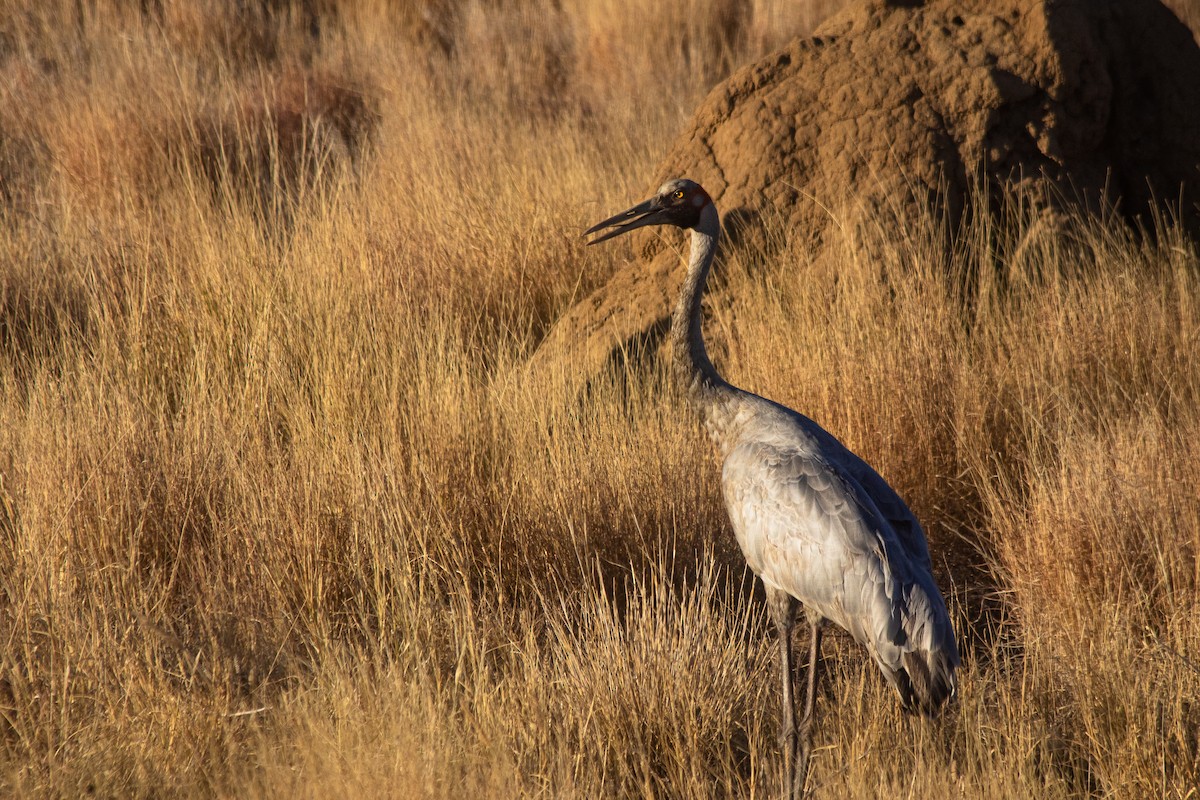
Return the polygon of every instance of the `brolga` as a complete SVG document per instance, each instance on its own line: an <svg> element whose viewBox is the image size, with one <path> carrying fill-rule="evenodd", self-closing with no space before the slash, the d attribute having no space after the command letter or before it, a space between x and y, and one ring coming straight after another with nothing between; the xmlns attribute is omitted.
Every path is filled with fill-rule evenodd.
<svg viewBox="0 0 1200 800"><path fill-rule="evenodd" d="M905 709L932 715L956 690L955 671L960 662L953 628L942 596L933 577L928 546L920 524L897 493L869 466L814 421L784 406L731 385L720 376L707 356L701 328L701 300L720 237L720 215L703 187L685 178L667 181L652 198L590 228L584 235L605 231L591 245L648 225L669 225L692 230L690 264L670 329L674 370L723 459L720 484L735 536L748 564L764 585L769 611L779 635L785 794L803 798L808 774L823 625L830 620L848 631L869 653L898 694ZM800 725L796 725L792 633L800 608L805 612L810 630L806 693Z"/></svg>

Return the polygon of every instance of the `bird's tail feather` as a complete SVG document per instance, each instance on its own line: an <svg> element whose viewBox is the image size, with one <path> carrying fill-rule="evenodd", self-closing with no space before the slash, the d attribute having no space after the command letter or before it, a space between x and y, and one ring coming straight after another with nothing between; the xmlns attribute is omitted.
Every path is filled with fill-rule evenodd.
<svg viewBox="0 0 1200 800"><path fill-rule="evenodd" d="M955 669L958 665L957 653L940 649L933 650L914 650L903 653L902 658L905 675L898 683L905 707L919 711L928 716L933 715L956 691Z"/></svg>

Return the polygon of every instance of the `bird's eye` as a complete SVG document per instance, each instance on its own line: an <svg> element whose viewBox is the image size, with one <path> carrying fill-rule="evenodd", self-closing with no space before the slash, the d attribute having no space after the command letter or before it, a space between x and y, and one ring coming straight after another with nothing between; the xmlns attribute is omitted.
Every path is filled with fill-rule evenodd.
<svg viewBox="0 0 1200 800"><path fill-rule="evenodd" d="M678 190L673 193L673 197L676 199L683 199L686 193L682 190Z"/></svg>

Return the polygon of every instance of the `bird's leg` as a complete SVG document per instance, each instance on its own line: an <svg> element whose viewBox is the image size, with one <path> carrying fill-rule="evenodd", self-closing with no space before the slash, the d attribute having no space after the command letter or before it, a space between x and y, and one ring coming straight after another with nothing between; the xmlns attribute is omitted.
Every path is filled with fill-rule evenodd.
<svg viewBox="0 0 1200 800"><path fill-rule="evenodd" d="M790 792L795 785L796 739L795 710L793 689L792 634L798 602L785 593L767 587L767 598L771 613L777 628L779 643L779 660L782 689L782 705L780 742L784 752L785 770L784 784L785 792Z"/></svg>
<svg viewBox="0 0 1200 800"><path fill-rule="evenodd" d="M807 693L803 715L799 729L799 765L793 790L793 796L800 799L804 796L811 750L811 735L820 662L820 645L822 633L822 619L810 615L809 621L811 634L807 675Z"/></svg>
<svg viewBox="0 0 1200 800"><path fill-rule="evenodd" d="M779 660L782 685L782 706L780 742L784 752L785 766L785 787L791 787L795 780L796 738L795 713L793 691L793 675L791 629L779 628Z"/></svg>

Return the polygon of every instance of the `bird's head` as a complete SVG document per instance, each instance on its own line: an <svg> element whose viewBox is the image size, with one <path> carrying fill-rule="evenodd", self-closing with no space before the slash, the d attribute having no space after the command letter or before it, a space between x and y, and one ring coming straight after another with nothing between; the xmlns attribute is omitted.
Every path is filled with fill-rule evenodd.
<svg viewBox="0 0 1200 800"><path fill-rule="evenodd" d="M702 212L713 203L708 194L699 184L687 179L672 179L663 184L652 198L593 226L585 232L585 236L615 226L614 230L609 231L588 243L596 244L640 227L655 225L673 225L684 229L695 228L701 220Z"/></svg>

